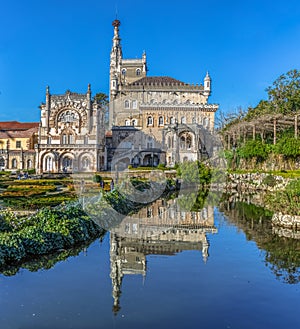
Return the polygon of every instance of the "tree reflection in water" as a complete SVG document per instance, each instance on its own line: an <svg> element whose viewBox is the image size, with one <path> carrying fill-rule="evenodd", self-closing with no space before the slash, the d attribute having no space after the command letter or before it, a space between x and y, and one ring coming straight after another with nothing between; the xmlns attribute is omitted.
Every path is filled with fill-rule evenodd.
<svg viewBox="0 0 300 329"><path fill-rule="evenodd" d="M275 275L278 280L290 284L295 284L300 282L300 232L296 232L289 229L288 235L285 228L285 236L279 235L278 233L282 232L279 228L273 227L271 222L272 214L271 212L261 207L248 203L239 201L235 202L225 198L221 203L219 208L226 216L228 221L244 231L248 240L255 241L257 245L260 249L265 251L265 262Z"/></svg>

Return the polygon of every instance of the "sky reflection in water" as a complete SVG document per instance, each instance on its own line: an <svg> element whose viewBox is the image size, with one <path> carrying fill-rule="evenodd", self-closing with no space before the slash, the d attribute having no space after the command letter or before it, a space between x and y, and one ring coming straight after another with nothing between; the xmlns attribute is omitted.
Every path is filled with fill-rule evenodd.
<svg viewBox="0 0 300 329"><path fill-rule="evenodd" d="M16 275L11 277L0 276L1 291L0 300L0 309L1 329L30 328L193 328L295 328L300 326L300 320L297 314L300 299L299 284L287 284L277 278L265 261L265 251L258 248L255 242L247 239L243 230L212 207L197 215L180 213L182 220L190 222L190 229L186 229L182 222L167 230L158 231L154 225L144 225L150 210L146 206L144 215L134 223L134 218L125 219L121 225L105 236L102 242L96 241L84 252L77 256L56 264L52 269L33 272L22 270ZM151 210L158 215L161 204ZM160 220L163 227L163 215Z"/></svg>

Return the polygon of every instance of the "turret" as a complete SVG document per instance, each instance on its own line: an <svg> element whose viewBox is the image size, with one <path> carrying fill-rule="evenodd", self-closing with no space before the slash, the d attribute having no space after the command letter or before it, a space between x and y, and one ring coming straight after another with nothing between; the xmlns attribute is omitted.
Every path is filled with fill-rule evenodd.
<svg viewBox="0 0 300 329"><path fill-rule="evenodd" d="M211 90L211 79L208 72L207 73L204 79L204 90L207 94L208 95L210 94Z"/></svg>

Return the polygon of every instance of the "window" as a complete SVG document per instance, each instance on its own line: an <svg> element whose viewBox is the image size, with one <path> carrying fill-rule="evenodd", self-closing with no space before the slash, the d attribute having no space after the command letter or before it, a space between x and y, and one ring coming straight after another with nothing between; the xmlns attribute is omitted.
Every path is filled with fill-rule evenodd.
<svg viewBox="0 0 300 329"><path fill-rule="evenodd" d="M68 168L70 168L72 165L72 159L69 157L65 157L63 160L63 167Z"/></svg>
<svg viewBox="0 0 300 329"><path fill-rule="evenodd" d="M175 123L175 119L176 118L172 117L170 119L170 124L174 124Z"/></svg>
<svg viewBox="0 0 300 329"><path fill-rule="evenodd" d="M2 156L0 159L0 168L3 169L1 168L5 167L5 160Z"/></svg>
<svg viewBox="0 0 300 329"><path fill-rule="evenodd" d="M126 109L130 108L130 104L129 100L125 100L124 105L124 106Z"/></svg>
<svg viewBox="0 0 300 329"><path fill-rule="evenodd" d="M67 136L68 135L64 134L62 136L62 144L67 144Z"/></svg>
<svg viewBox="0 0 300 329"><path fill-rule="evenodd" d="M21 148L21 141L16 141L16 148Z"/></svg>
<svg viewBox="0 0 300 329"><path fill-rule="evenodd" d="M132 107L133 109L137 109L137 102L138 101L134 100L132 102Z"/></svg>
<svg viewBox="0 0 300 329"><path fill-rule="evenodd" d="M125 126L130 126L130 120L126 119L128 120L125 120Z"/></svg>
<svg viewBox="0 0 300 329"><path fill-rule="evenodd" d="M151 125L152 127L153 123L153 120L152 116L148 116L147 121L147 125L150 126Z"/></svg>
<svg viewBox="0 0 300 329"><path fill-rule="evenodd" d="M46 157L45 163L46 167L46 171L52 171L53 169L53 161L52 157L48 156L49 157Z"/></svg>
<svg viewBox="0 0 300 329"><path fill-rule="evenodd" d="M184 115L181 119L181 124L186 124L186 118Z"/></svg>
<svg viewBox="0 0 300 329"><path fill-rule="evenodd" d="M121 73L124 77L126 74L126 69L124 67L121 71Z"/></svg>
<svg viewBox="0 0 300 329"><path fill-rule="evenodd" d="M148 207L147 210L147 218L151 218L153 216L153 212L151 207Z"/></svg>
<svg viewBox="0 0 300 329"><path fill-rule="evenodd" d="M74 136L71 134L69 136L69 144L74 144L75 142Z"/></svg>
<svg viewBox="0 0 300 329"><path fill-rule="evenodd" d="M14 157L12 160L12 168L15 169L17 168L17 161Z"/></svg>
<svg viewBox="0 0 300 329"><path fill-rule="evenodd" d="M158 121L158 125L160 126L164 125L164 120L163 116L160 116Z"/></svg>
<svg viewBox="0 0 300 329"><path fill-rule="evenodd" d="M68 134L64 133L62 136L62 137L61 141L63 145L68 144L75 144L75 137L74 135L70 133Z"/></svg>
<svg viewBox="0 0 300 329"><path fill-rule="evenodd" d="M137 120L135 119L132 120L132 125L135 126L137 126Z"/></svg>
<svg viewBox="0 0 300 329"><path fill-rule="evenodd" d="M28 160L27 161L27 169L31 169L32 167L32 160L30 159Z"/></svg>
<svg viewBox="0 0 300 329"><path fill-rule="evenodd" d="M136 69L136 75L139 76L141 75L141 69Z"/></svg>
<svg viewBox="0 0 300 329"><path fill-rule="evenodd" d="M190 150L192 147L192 136L188 133L183 133L180 137L180 148L183 149Z"/></svg>

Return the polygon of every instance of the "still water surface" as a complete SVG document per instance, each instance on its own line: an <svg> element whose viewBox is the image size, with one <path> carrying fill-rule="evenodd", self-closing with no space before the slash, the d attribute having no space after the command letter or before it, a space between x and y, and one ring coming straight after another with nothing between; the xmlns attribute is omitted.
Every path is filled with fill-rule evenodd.
<svg viewBox="0 0 300 329"><path fill-rule="evenodd" d="M258 222L241 221L238 213L228 211L226 217L216 208L207 208L198 213L166 212L166 216L172 217L177 224L166 228L161 210L165 204L161 203L150 209L144 209L140 217L126 219L117 227L106 233L103 240L96 240L78 255L57 263L51 269L34 272L23 269L13 276L0 275L0 329L82 328L86 329L107 328L243 328L300 328L299 306L300 302L299 266L286 269L279 268L286 258L277 259L271 251L279 252L274 243L288 244L299 253L300 247L299 240L278 238L262 217ZM150 222L157 209L160 223ZM181 223L175 221L180 215ZM262 249L267 245L269 250Z"/></svg>

